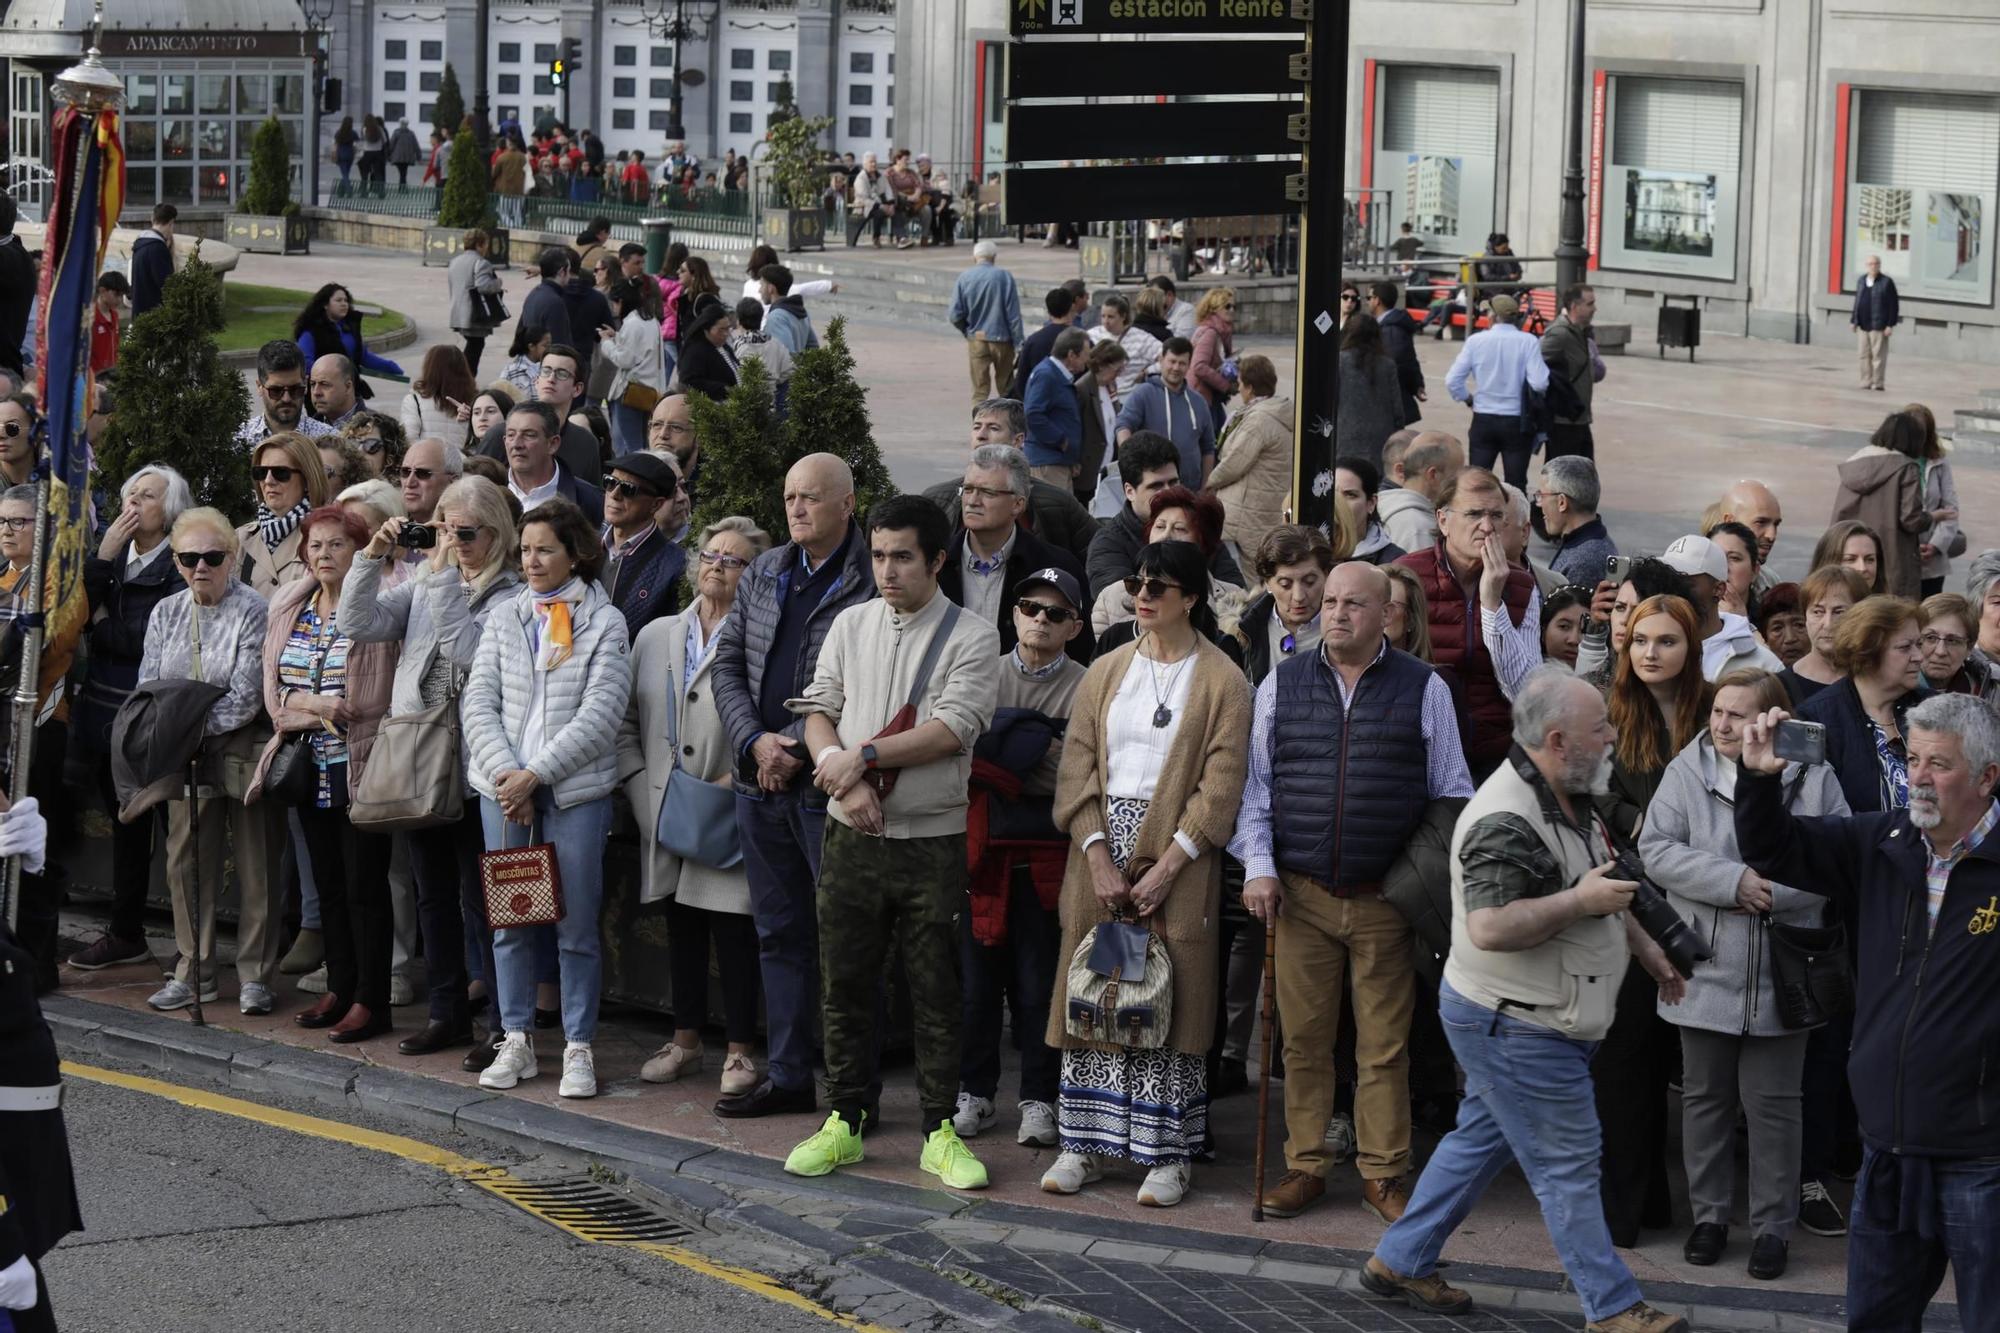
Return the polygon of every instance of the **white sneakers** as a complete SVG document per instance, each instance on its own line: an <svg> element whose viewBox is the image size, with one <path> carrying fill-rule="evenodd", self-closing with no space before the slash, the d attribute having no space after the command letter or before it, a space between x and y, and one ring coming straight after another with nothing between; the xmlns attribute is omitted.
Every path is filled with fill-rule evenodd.
<svg viewBox="0 0 2000 1333"><path fill-rule="evenodd" d="M188 1007L194 1003L195 995L193 988L186 983L176 979L170 979L159 990L149 997L148 1004L155 1009L163 1012L176 1010ZM202 1003L213 1003L219 998L219 989L215 979L204 982L200 997Z"/></svg>
<svg viewBox="0 0 2000 1333"><path fill-rule="evenodd" d="M1055 1147L1059 1138L1055 1111L1048 1103L1030 1100L1019 1103L1020 1119L1016 1142L1022 1146Z"/></svg>
<svg viewBox="0 0 2000 1333"><path fill-rule="evenodd" d="M527 1033L509 1031L505 1036L493 1060L479 1076L479 1085L484 1088L499 1090L512 1089L523 1079L538 1077L539 1072L531 1036Z"/></svg>
<svg viewBox="0 0 2000 1333"><path fill-rule="evenodd" d="M1335 1112L1330 1119L1324 1138L1331 1152L1332 1160L1337 1163L1347 1162L1354 1157L1357 1149L1357 1135L1353 1116L1345 1112Z"/></svg>
<svg viewBox="0 0 2000 1333"><path fill-rule="evenodd" d="M1062 1152L1041 1179L1042 1191L1054 1194L1072 1195L1077 1193L1086 1185L1102 1179L1102 1172L1093 1156L1071 1152Z"/></svg>
<svg viewBox="0 0 2000 1333"><path fill-rule="evenodd" d="M561 1079L558 1088L559 1096L566 1098L590 1098L597 1095L598 1087L594 1069L594 1058L590 1044L570 1042L565 1046Z"/></svg>
<svg viewBox="0 0 2000 1333"><path fill-rule="evenodd" d="M993 1100L961 1091L957 1097L957 1109L952 1119L952 1126L961 1139L970 1139L997 1123L997 1113Z"/></svg>
<svg viewBox="0 0 2000 1333"><path fill-rule="evenodd" d="M1190 1167L1184 1163L1154 1167L1149 1171L1137 1195L1137 1202L1144 1206L1157 1207L1171 1207L1179 1203L1185 1195L1191 1179Z"/></svg>
<svg viewBox="0 0 2000 1333"><path fill-rule="evenodd" d="M239 996L239 1009L242 1014L248 1016L260 1016L272 1013L276 1002L272 989L264 985L252 982L243 984Z"/></svg>

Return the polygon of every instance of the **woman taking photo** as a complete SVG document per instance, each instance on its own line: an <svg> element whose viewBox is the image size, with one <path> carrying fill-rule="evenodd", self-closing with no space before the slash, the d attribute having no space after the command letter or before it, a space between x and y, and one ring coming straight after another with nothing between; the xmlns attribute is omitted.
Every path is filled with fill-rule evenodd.
<svg viewBox="0 0 2000 1333"><path fill-rule="evenodd" d="M625 622L597 583L604 557L596 528L568 501L554 500L531 509L521 524L520 557L527 588L493 608L460 703L472 784L479 794L487 850L553 843L564 890L565 912L555 929L558 941L562 1024L566 1039L559 1092L564 1097L594 1097L597 1087L592 1049L597 1023L601 972L599 932L604 844L611 822L610 798L617 780L616 736L629 702L632 682ZM496 933L494 962L504 1041L480 1077L481 1087L505 1090L539 1073L531 1035L535 1006L536 928L513 928Z"/></svg>
<svg viewBox="0 0 2000 1333"><path fill-rule="evenodd" d="M340 284L329 283L320 288L294 322L293 335L304 357L308 372L319 357L331 354L345 354L356 368L358 395L364 402L368 396L365 385L359 378L360 372L370 370L401 377L404 373L397 363L368 350L361 330L362 316L354 307L350 291Z"/></svg>
<svg viewBox="0 0 2000 1333"><path fill-rule="evenodd" d="M510 359L503 372L502 380L513 388L516 402L536 400L536 384L542 359L552 344L552 336L538 324L523 322L517 325L509 350Z"/></svg>
<svg viewBox="0 0 2000 1333"><path fill-rule="evenodd" d="M1897 412L1884 419L1867 445L1839 465L1840 482L1831 514L1832 521L1857 520L1867 524L1882 542L1882 586L1877 590L1915 601L1920 592L1922 559L1919 549L1936 520L1924 509L1921 467L1927 444L1924 426L1906 412Z"/></svg>
<svg viewBox="0 0 2000 1333"><path fill-rule="evenodd" d="M1967 665L1976 629L1976 620L1970 604L1964 597L1953 593L1939 593L1925 599L1919 609L1921 628L1920 645L1923 651L1922 668L1925 684L1931 691L1972 694L1976 697L1985 697L1991 688L1990 676Z"/></svg>
<svg viewBox="0 0 2000 1333"><path fill-rule="evenodd" d="M492 238L482 229L475 228L465 233L461 250L451 261L447 272L450 327L464 338L463 354L469 371L476 375L486 340L505 320L506 312L499 302L505 284L488 256Z"/></svg>
<svg viewBox="0 0 2000 1333"><path fill-rule="evenodd" d="M200 791L200 829L191 828L189 802L180 798L167 802L166 860L179 957L173 977L147 1001L156 1009L171 1010L191 1005L195 996L191 962L197 951L208 966L213 965L216 893L201 892L199 921L193 917L190 892L198 874L205 885L219 881L224 858L224 827L228 827L239 888L236 955L240 1011L247 1015L269 1014L276 1004L273 986L283 926L283 886L278 865L285 835L281 813L273 806L245 804L251 773L271 733L263 712L264 652L268 619L267 600L236 579L238 537L223 514L209 507L184 510L170 529L174 566L185 588L164 598L149 617L137 683L178 679L206 680L228 689L211 707L204 727L214 780ZM203 1003L217 998L214 972L206 968L200 982Z"/></svg>
<svg viewBox="0 0 2000 1333"><path fill-rule="evenodd" d="M720 1091L724 1098L749 1092L760 1082L751 1054L756 1038L760 985L757 938L746 871L739 860L725 868L680 855L657 841L671 775L680 767L683 778L730 791L736 758L706 679L716 635L728 615L745 567L770 546L770 537L747 518L729 517L712 524L700 535L698 560L690 570L695 599L684 611L648 624L631 650L635 687L618 736L619 769L639 830L642 849L640 902L667 900L667 928L675 1030L672 1039L643 1064L640 1078L649 1083L673 1082L705 1069L701 1033L708 1020L711 940L722 988L726 1047L720 1070Z"/></svg>
<svg viewBox="0 0 2000 1333"><path fill-rule="evenodd" d="M1856 571L1837 564L1817 568L1800 584L1799 603L1809 650L1777 675L1795 709L1844 676L1842 670L1834 665L1834 636L1837 623L1844 614L1868 596L1866 581Z"/></svg>
<svg viewBox="0 0 2000 1333"><path fill-rule="evenodd" d="M467 443L472 402L479 390L461 350L442 343L431 348L425 356L419 372L401 406L400 420L407 439L413 440L430 437L463 447Z"/></svg>
<svg viewBox="0 0 2000 1333"><path fill-rule="evenodd" d="M1844 520L1830 524L1816 545L1811 564L1813 571L1833 565L1851 569L1863 579L1869 595L1886 593L1886 565L1883 542L1877 531L1866 523L1854 520Z"/></svg>
<svg viewBox="0 0 2000 1333"><path fill-rule="evenodd" d="M387 715L392 718L431 709L457 697L474 658L489 611L516 593L522 581L512 564L518 544L510 510L500 489L484 479L469 476L452 484L440 495L435 516L436 544L417 573L385 589L384 573L400 561L396 538L407 522L397 517L380 524L355 560L342 589L337 622L356 643L392 643L401 645ZM478 888L478 856L484 845L478 803L470 798L458 823L409 832L429 990L429 1022L423 1031L400 1042L402 1054L420 1055L473 1041L465 962L468 933L479 934L482 954L492 953Z"/></svg>
<svg viewBox="0 0 2000 1333"><path fill-rule="evenodd" d="M391 848L388 837L356 828L346 815L391 696L398 644L354 642L338 625L337 610L348 570L370 531L360 517L338 506L315 508L301 526L309 577L293 581L273 595L262 657L265 706L276 729L260 760L247 800L266 799L296 812L318 894L328 990L318 1002L293 1018L298 1027L327 1028L334 1043L360 1042L390 1031L389 973L393 923L388 879Z"/></svg>
<svg viewBox="0 0 2000 1333"><path fill-rule="evenodd" d="M328 500L324 467L315 444L297 432L281 432L260 442L253 453L251 475L258 501L255 520L236 530L241 556L241 579L266 599L281 585L304 577L308 569L301 553L303 518Z"/></svg>
<svg viewBox="0 0 2000 1333"><path fill-rule="evenodd" d="M1160 937L1172 962L1172 1024L1158 1048L1090 1043L1067 1033L1067 969L1058 969L1046 1041L1062 1050L1059 1107L1060 1154L1041 1180L1044 1191L1070 1195L1101 1176L1099 1157L1122 1157L1148 1169L1137 1202L1161 1208L1179 1203L1190 1185L1190 1158L1207 1147L1206 1058L1215 1021L1218 954L1211 931L1220 907L1222 849L1233 830L1246 770L1252 696L1241 670L1212 644L1205 559L1193 544L1167 541L1144 548L1132 584L1142 638L1096 661L1078 690L1059 771L1053 817L1073 840L1061 896L1062 960L1073 957L1086 932L1115 913L1130 913Z"/></svg>
<svg viewBox="0 0 2000 1333"><path fill-rule="evenodd" d="M665 388L666 378L661 354L658 321L646 315L646 291L653 286L650 279L643 276L619 279L607 296L618 325L598 329L599 354L617 369L604 402L610 418L611 442L615 456L646 451L649 416Z"/></svg>
<svg viewBox="0 0 2000 1333"><path fill-rule="evenodd" d="M1389 436L1403 426L1401 387L1394 364L1384 347L1379 326L1373 317L1357 309L1345 319L1339 358L1340 383L1337 425L1336 456L1357 455L1369 461L1380 471L1383 448ZM1487 466L1493 459L1474 459L1474 466ZM1525 484L1509 475L1516 486Z"/></svg>
<svg viewBox="0 0 2000 1333"><path fill-rule="evenodd" d="M1603 1128L1602 1195L1605 1217L1614 1246L1635 1247L1641 1228L1672 1225L1671 1195L1666 1173L1668 1090L1677 1057L1674 1031L1657 1014L1659 986L1636 956L1629 965L1617 995L1615 1019L1593 1062L1598 1117ZM1638 604L1627 621L1627 649L1617 660L1608 700L1610 720L1617 733L1610 794L1594 802L1621 842L1632 841L1672 758L1697 735L1709 717L1710 691L1702 673L1700 622L1690 601L1677 597L1652 597Z"/></svg>
<svg viewBox="0 0 2000 1333"><path fill-rule="evenodd" d="M1706 731L1673 759L1654 797L1640 840L1641 855L1655 883L1715 955L1687 979L1683 1002L1657 1010L1679 1033L1682 1069L1682 1147L1694 1224L1683 1251L1689 1264L1711 1266L1723 1256L1735 1194L1734 1146L1739 1115L1748 1125L1749 1171L1750 1277L1769 1281L1783 1275L1798 1208L1798 1173L1802 1136L1801 1085L1809 1031L1789 1029L1781 1022L1770 956L1769 924L1819 927L1825 898L1766 880L1741 862L1737 849L1733 809L1737 764L1747 723L1770 708L1790 707L1784 688L1768 673L1740 670L1718 681ZM1793 815L1844 817L1849 811L1829 767L1788 764L1782 782Z"/></svg>

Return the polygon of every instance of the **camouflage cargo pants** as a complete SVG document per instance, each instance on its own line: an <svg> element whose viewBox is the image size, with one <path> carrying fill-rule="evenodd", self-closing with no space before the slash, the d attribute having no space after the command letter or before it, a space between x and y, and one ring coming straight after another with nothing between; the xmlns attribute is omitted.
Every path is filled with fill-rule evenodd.
<svg viewBox="0 0 2000 1333"><path fill-rule="evenodd" d="M830 818L826 825L818 884L818 913L827 1098L832 1109L852 1115L867 1103L876 1038L877 999L892 943L901 948L911 993L917 1085L925 1132L954 1113L959 1079L961 980L958 938L967 904L968 881L964 834L912 839L870 837Z"/></svg>

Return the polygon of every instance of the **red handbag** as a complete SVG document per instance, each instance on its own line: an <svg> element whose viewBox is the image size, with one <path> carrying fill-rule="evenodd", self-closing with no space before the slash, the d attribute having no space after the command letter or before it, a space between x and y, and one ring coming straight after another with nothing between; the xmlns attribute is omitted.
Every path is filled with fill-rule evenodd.
<svg viewBox="0 0 2000 1333"><path fill-rule="evenodd" d="M917 707L953 630L962 608L953 602L947 608L919 666L908 700L892 717L888 723L870 739L874 741L910 730L916 725ZM900 770L893 768L875 768L864 772L863 780L873 786L879 797L885 800L894 789Z"/></svg>
<svg viewBox="0 0 2000 1333"><path fill-rule="evenodd" d="M543 842L515 848L482 851L479 864L483 901L489 928L493 930L555 924L564 918L565 908L560 871L554 844ZM502 832L504 845L508 823L503 819Z"/></svg>

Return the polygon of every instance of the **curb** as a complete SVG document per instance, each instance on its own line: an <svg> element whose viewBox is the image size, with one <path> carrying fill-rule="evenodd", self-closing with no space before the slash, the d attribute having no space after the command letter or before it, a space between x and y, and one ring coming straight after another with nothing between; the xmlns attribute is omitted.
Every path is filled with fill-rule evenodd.
<svg viewBox="0 0 2000 1333"><path fill-rule="evenodd" d="M867 1274L980 1326L1017 1333L1057 1333L1088 1317L1034 1293L1010 1292L1013 1301L981 1295L964 1273L909 1237L888 1236L879 1244L793 1216L767 1204L738 1201L727 1190L781 1188L866 1207L871 1218L914 1228L1008 1230L1022 1247L1347 1289L1366 1254L1245 1235L1223 1235L1165 1224L1119 1221L1111 1231L1098 1218L843 1175L802 1182L768 1159L322 1053L57 994L43 999L42 1010L66 1057L109 1057L224 1084L238 1091L292 1096L338 1108L358 1108L436 1129L462 1129L533 1151L563 1150L617 1165L640 1195L701 1224L739 1228L822 1261ZM1812 1333L1845 1325L1844 1299L1778 1289L1733 1288L1726 1291L1680 1283L1647 1283L1648 1300L1686 1313L1698 1327ZM1475 1263L1450 1263L1449 1276L1492 1307L1577 1313L1574 1292L1564 1274ZM1951 1333L1962 1329L1956 1306L1932 1303L1925 1329Z"/></svg>

